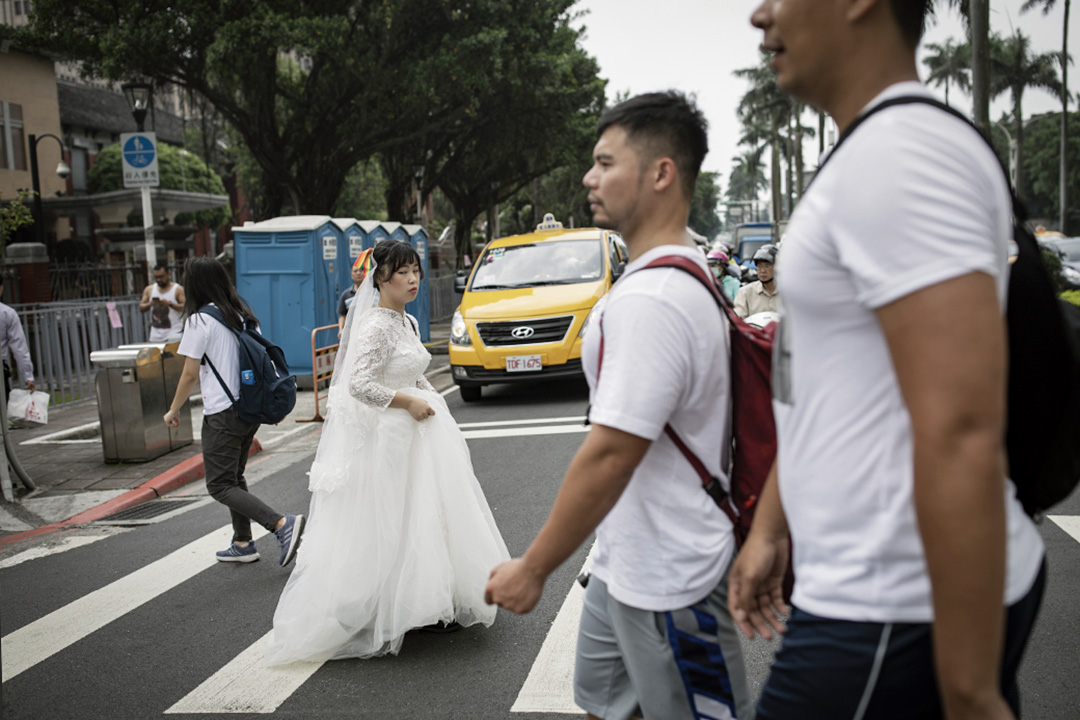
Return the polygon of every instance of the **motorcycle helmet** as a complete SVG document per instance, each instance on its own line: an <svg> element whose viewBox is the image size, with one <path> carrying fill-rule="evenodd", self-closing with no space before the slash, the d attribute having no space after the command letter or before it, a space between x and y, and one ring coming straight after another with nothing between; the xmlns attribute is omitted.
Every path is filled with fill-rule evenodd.
<svg viewBox="0 0 1080 720"><path fill-rule="evenodd" d="M778 252L777 245L769 243L762 246L754 253L753 260L755 263L762 261L775 264Z"/></svg>
<svg viewBox="0 0 1080 720"><path fill-rule="evenodd" d="M727 253L720 249L711 251L706 255L707 259L710 264L717 264L726 265L729 261Z"/></svg>

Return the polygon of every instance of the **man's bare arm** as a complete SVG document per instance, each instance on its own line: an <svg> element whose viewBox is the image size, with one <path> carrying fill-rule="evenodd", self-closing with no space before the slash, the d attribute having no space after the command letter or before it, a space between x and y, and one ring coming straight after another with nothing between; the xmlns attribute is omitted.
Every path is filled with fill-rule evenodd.
<svg viewBox="0 0 1080 720"><path fill-rule="evenodd" d="M1003 445L1006 385L1006 334L993 278L983 273L973 273L932 286L887 305L877 311L912 425L914 452L914 501L931 581L935 619L933 631L937 674L948 718L990 716L989 707L1000 707L999 670L1003 642L1006 541Z"/></svg>

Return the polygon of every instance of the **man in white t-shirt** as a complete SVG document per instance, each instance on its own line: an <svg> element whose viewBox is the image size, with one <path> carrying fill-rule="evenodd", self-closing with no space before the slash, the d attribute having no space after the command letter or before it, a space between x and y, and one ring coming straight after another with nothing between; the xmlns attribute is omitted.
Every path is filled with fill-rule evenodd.
<svg viewBox="0 0 1080 720"><path fill-rule="evenodd" d="M1045 580L1042 542L1005 476L1003 448L1007 367L1004 313L1012 206L1004 174L987 143L965 122L922 102L884 107L843 138L795 209L776 265L786 296L773 376L779 459L762 494L750 534L731 572L731 610L746 634L787 632L758 705L758 718L1008 718L1019 712L1016 672L1037 613ZM932 0L869 0L857 3L765 0L753 15L781 89L833 116L842 131L883 100L904 96L930 96L918 80L915 54ZM790 537L794 551L794 609L785 629L773 611L787 611L779 593Z"/></svg>
<svg viewBox="0 0 1080 720"><path fill-rule="evenodd" d="M631 253L626 272L604 301L585 336L582 357L590 392L590 432L568 469L550 517L524 556L495 568L487 589L487 600L518 613L530 611L538 601L546 578L596 530L575 666L575 701L594 718L625 720L633 715L669 719L753 717L740 646L726 602L726 576L736 547L731 522L705 490L700 477L675 442L676 435L723 486L727 486L730 384L726 321L708 289L684 270L644 267L664 255L688 259L708 275L707 261L685 232L692 190L707 146L704 116L682 95L670 92L638 96L608 110L600 122L592 169L584 177L596 225L619 230Z"/></svg>

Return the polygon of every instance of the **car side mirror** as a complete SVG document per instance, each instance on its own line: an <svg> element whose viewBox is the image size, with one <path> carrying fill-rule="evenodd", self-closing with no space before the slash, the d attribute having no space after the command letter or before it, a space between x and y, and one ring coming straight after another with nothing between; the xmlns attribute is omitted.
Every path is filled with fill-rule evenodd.
<svg viewBox="0 0 1080 720"><path fill-rule="evenodd" d="M625 272L626 262L620 262L612 268L612 274L611 272L613 282L617 281Z"/></svg>
<svg viewBox="0 0 1080 720"><path fill-rule="evenodd" d="M454 291L457 293L462 294L465 292L468 279L467 275L461 274L454 277Z"/></svg>

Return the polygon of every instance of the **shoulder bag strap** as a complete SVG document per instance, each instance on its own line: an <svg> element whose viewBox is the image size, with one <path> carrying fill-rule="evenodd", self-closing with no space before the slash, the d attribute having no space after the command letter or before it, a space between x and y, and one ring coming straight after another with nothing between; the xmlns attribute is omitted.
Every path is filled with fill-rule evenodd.
<svg viewBox="0 0 1080 720"><path fill-rule="evenodd" d="M203 314L212 318L235 334L240 335L236 331L225 323L224 315L218 308L208 305L200 309L197 314ZM201 362L208 365L232 404L235 404L237 400L232 395L227 385L205 352Z"/></svg>

